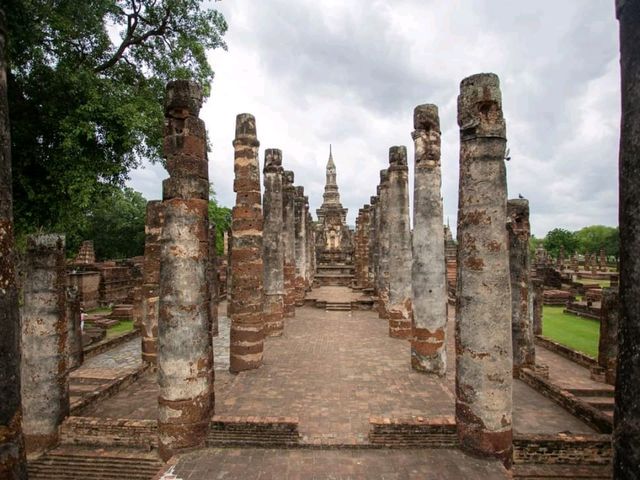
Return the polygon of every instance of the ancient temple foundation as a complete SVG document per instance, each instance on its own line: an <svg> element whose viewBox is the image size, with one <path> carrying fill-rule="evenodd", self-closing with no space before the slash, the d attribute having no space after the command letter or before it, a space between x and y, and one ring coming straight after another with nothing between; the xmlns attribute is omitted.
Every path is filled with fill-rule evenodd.
<svg viewBox="0 0 640 480"><path fill-rule="evenodd" d="M413 301L411 347L411 365L416 370L443 376L446 371L447 287L446 282L442 199L441 194L441 171L440 160L441 138L438 106L427 104L418 106L414 110L414 131L412 135L415 147L414 188L414 205L413 256L411 277Z"/></svg>
<svg viewBox="0 0 640 480"><path fill-rule="evenodd" d="M187 81L174 81L166 85L164 151L169 178L163 182L163 208L164 220L161 236L160 289L160 311L158 334L158 427L160 456L165 460L181 449L200 445L204 443L214 405L213 374L213 358L208 284L209 238L208 203L209 190L205 124L198 116L202 101L202 91L200 85Z"/></svg>
<svg viewBox="0 0 640 480"><path fill-rule="evenodd" d="M284 328L284 263L283 218L283 181L282 152L278 149L266 149L265 154L265 161L263 171L265 188L263 198L264 231L263 236L264 262L264 331L267 336L281 336Z"/></svg>
<svg viewBox="0 0 640 480"><path fill-rule="evenodd" d="M22 312L22 367L21 371L22 385L23 428L27 453L41 452L54 445L58 439L58 428L69 412L69 404L67 351L66 288L65 239L62 235L50 234L29 236L27 240L27 260L24 290L24 304Z"/></svg>
<svg viewBox="0 0 640 480"><path fill-rule="evenodd" d="M533 315L531 309L533 305L530 278L529 242L530 236L529 209L529 202L525 199L509 199L507 205L510 266L512 305L512 334L513 356L513 378L518 378L522 368L533 368L535 364L535 353Z"/></svg>
<svg viewBox="0 0 640 480"><path fill-rule="evenodd" d="M261 203L260 172L258 157L259 142L257 138L255 118L249 114L239 114L236 120L236 135L233 144L235 152L234 160L236 203L232 211L231 294L230 372L235 373L260 367L262 363L264 338L263 295L263 219Z"/></svg>
<svg viewBox="0 0 640 480"><path fill-rule="evenodd" d="M393 146L389 151L388 210L389 252L389 304L388 308L389 330L389 335L394 338L409 338L411 334L411 266L412 262L411 243L411 230L409 210L408 169L406 146Z"/></svg>
<svg viewBox="0 0 640 480"><path fill-rule="evenodd" d="M506 129L502 111L502 103L498 77L493 74L479 74L463 79L458 100L458 123L460 127L460 168L457 236L458 240L458 273L456 307L456 419L459 442L462 448L478 454L498 457L506 463L510 463L512 447L512 375L511 302L508 242L506 224L507 213L506 209L507 197L505 163Z"/></svg>

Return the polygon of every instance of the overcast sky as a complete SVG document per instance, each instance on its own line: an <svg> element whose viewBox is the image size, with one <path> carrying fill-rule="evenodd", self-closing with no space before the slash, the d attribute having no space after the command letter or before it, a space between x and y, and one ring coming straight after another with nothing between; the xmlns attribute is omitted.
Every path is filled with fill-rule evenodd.
<svg viewBox="0 0 640 480"><path fill-rule="evenodd" d="M200 113L207 125L211 146L209 172L221 205L234 206L232 145L236 114L246 112L256 115L261 165L265 148L282 148L284 168L295 171L296 184L304 186L313 212L321 205L328 151L331 142L343 205L349 209L348 222L354 225L357 212L375 192L380 170L388 164L388 148L393 145L408 146L411 190L413 177L412 111L417 104L434 103L439 106L442 132L442 163L444 210L455 230L457 203L459 137L455 105L461 79L478 72L493 72L500 75L511 160L507 164L509 197L522 195L530 200L532 232L540 238L555 226L575 230L591 224L617 225L617 162L619 127L619 73L617 27L612 0L538 0L534 2L499 0L224 0L214 4L225 16L230 26L226 38L228 49L211 52L210 59L216 73L211 96ZM168 176L161 166L147 166L132 173L129 184L149 199L161 198L161 180Z"/></svg>

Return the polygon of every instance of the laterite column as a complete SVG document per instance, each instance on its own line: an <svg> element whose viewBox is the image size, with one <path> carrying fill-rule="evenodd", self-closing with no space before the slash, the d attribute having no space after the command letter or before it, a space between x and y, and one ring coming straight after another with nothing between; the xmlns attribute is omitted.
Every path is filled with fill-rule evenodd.
<svg viewBox="0 0 640 480"><path fill-rule="evenodd" d="M58 439L58 427L69 413L68 368L67 361L67 342L68 328L66 318L66 275L65 242L64 236L55 234L28 236L27 243L26 271L24 286L24 304L22 312L22 386L23 428L27 453L31 454L40 453L56 444Z"/></svg>
<svg viewBox="0 0 640 480"><path fill-rule="evenodd" d="M390 148L389 153L388 210L389 250L389 305L388 309L389 321L389 335L394 338L401 338L408 339L411 335L411 266L412 262L411 243L411 230L409 208L408 175L407 152L405 146L395 146Z"/></svg>
<svg viewBox="0 0 640 480"><path fill-rule="evenodd" d="M380 171L379 199L378 222L378 272L377 277L378 303L378 312L379 318L388 319L389 291L389 252L390 248L389 237L389 219L388 215L389 199L389 174L387 168Z"/></svg>
<svg viewBox="0 0 640 480"><path fill-rule="evenodd" d="M158 340L158 427L160 455L165 461L181 449L203 445L214 406L213 355L208 291L209 237L208 203L209 187L205 123L197 117L203 100L201 86L189 81L179 80L167 83L165 105L164 153L170 177L163 182L163 202L162 207L164 218L161 235Z"/></svg>
<svg viewBox="0 0 640 480"><path fill-rule="evenodd" d="M438 109L435 105L428 104L417 106L414 110L414 131L412 135L415 149L414 182L414 214L412 280L413 308L411 348L411 365L416 370L441 376L446 374L447 286L446 281L442 198L441 193L441 136Z"/></svg>
<svg viewBox="0 0 640 480"><path fill-rule="evenodd" d="M233 144L235 152L234 160L236 203L232 212L232 236L231 273L232 277L230 351L230 371L234 373L257 368L262 365L264 338L264 328L263 305L264 300L263 277L263 219L261 203L260 170L258 155L259 142L257 138L255 117L249 114L239 114L236 120L236 136Z"/></svg>
<svg viewBox="0 0 640 480"><path fill-rule="evenodd" d="M535 351L532 307L533 303L530 278L529 242L530 234L529 211L529 202L525 199L510 199L507 204L511 284L512 304L512 334L513 356L513 378L518 378L522 368L533 368L535 364Z"/></svg>
<svg viewBox="0 0 640 480"><path fill-rule="evenodd" d="M153 365L157 365L158 318L159 314L160 257L161 253L160 237L164 220L162 201L148 201L146 209L143 285L142 286L141 326L142 360Z"/></svg>
<svg viewBox="0 0 640 480"><path fill-rule="evenodd" d="M0 8L0 260L0 329L2 333L0 337L0 390L2 397L0 404L0 444L0 478L15 480L22 480L27 478L26 464L22 428L21 385L20 368L21 370L20 318L15 266L15 249L13 229L11 156L11 145L7 90L7 62L5 56L6 37L5 14Z"/></svg>
<svg viewBox="0 0 640 480"><path fill-rule="evenodd" d="M462 80L458 100L458 123L460 127L460 168L457 236L458 240L458 261L456 307L456 419L459 442L463 449L478 454L498 457L507 464L511 462L512 442L512 372L511 299L507 222L507 193L505 159L506 131L498 76L491 74L478 74Z"/></svg>
<svg viewBox="0 0 640 480"><path fill-rule="evenodd" d="M295 317L295 282L296 270L295 247L295 202L296 192L294 184L294 172L285 170L283 178L283 230L282 235L284 247L284 311L285 317Z"/></svg>
<svg viewBox="0 0 640 480"><path fill-rule="evenodd" d="M284 314L284 257L283 224L283 181L282 152L278 149L266 149L263 172L265 188L263 198L264 212L264 235L263 239L264 257L264 312L265 336L281 336L284 328L283 318Z"/></svg>

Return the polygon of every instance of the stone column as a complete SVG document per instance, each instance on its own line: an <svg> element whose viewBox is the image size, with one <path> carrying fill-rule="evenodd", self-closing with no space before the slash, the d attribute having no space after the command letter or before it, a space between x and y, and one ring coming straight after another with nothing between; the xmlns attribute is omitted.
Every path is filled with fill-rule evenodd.
<svg viewBox="0 0 640 480"><path fill-rule="evenodd" d="M306 231L306 260L307 258L306 267L306 289L308 292L311 288L313 281L315 266L314 268L315 247L314 249L315 241L313 223L312 217L309 211L308 203L306 207L307 208Z"/></svg>
<svg viewBox="0 0 640 480"><path fill-rule="evenodd" d="M377 237L378 239L378 225L377 221L378 217L378 196L370 196L371 214L368 246L369 252L369 267L367 288L373 288L375 293L376 277L378 258L377 250L378 244Z"/></svg>
<svg viewBox="0 0 640 480"><path fill-rule="evenodd" d="M620 26L620 51L622 106L619 163L619 191L620 260L619 295L620 306L617 374L616 379L613 443L614 447L614 478L637 479L640 462L640 400L640 322L640 254L640 197L638 190L640 179L640 0L616 0L616 11Z"/></svg>
<svg viewBox="0 0 640 480"><path fill-rule="evenodd" d="M211 333L212 337L217 337L219 333L218 312L218 295L219 291L218 272L218 258L216 250L216 226L210 223L208 234L209 248L208 269L208 273L207 277L208 281L209 298L209 310L211 326Z"/></svg>
<svg viewBox="0 0 640 480"><path fill-rule="evenodd" d="M159 298L161 239L162 227L164 222L163 201L148 201L146 209L144 261L144 276L142 288L141 325L142 360L153 365L157 365L158 318L159 314Z"/></svg>
<svg viewBox="0 0 640 480"><path fill-rule="evenodd" d="M0 260L0 332L0 350L2 357L0 363L0 390L2 397L0 404L0 445L0 478L22 480L27 478L26 464L22 431L21 384L20 369L21 365L20 324L18 290L16 281L12 202L11 146L7 88L7 62L5 56L6 33L4 12L0 7Z"/></svg>
<svg viewBox="0 0 640 480"><path fill-rule="evenodd" d="M507 463L511 462L512 442L512 371L511 298L506 204L507 200L506 171L504 162L506 141L506 129L502 111L501 95L498 76L492 74L478 74L462 80L458 100L458 123L460 127L460 161L458 227L458 270L456 310L456 418L459 442L463 449L477 454L495 456Z"/></svg>
<svg viewBox="0 0 640 480"><path fill-rule="evenodd" d="M285 317L295 317L295 278L296 274L295 249L295 200L296 192L293 184L294 180L294 173L291 171L284 171L283 180L283 232L282 236L284 249L284 311Z"/></svg>
<svg viewBox="0 0 640 480"><path fill-rule="evenodd" d="M525 199L510 199L507 204L509 247L512 306L512 336L513 358L513 378L519 378L521 368L533 368L535 364L535 352L531 287L530 276L529 242L530 234L529 211L529 202Z"/></svg>
<svg viewBox="0 0 640 480"><path fill-rule="evenodd" d="M415 148L414 185L414 200L413 259L411 272L413 303L411 349L411 365L416 370L443 376L446 374L446 362L447 290L445 264L445 242L443 224L443 209L441 191L441 136L438 109L436 105L426 104L417 106L414 110L414 131L412 135Z"/></svg>
<svg viewBox="0 0 640 480"><path fill-rule="evenodd" d="M615 386L615 381L618 350L619 312L619 297L618 288L605 288L602 292L601 308L600 313L600 330L598 354L598 363L605 371L605 378L607 383Z"/></svg>
<svg viewBox="0 0 640 480"><path fill-rule="evenodd" d="M297 185L294 204L295 222L295 263L296 267L295 280L295 306L299 307L304 305L304 301L306 290L305 286L306 266L306 220L307 212L306 207L308 200L304 195L304 187Z"/></svg>
<svg viewBox="0 0 640 480"><path fill-rule="evenodd" d="M393 146L389 151L388 211L389 253L388 267L389 273L389 305L388 309L389 321L389 335L394 338L411 338L411 266L412 262L411 245L411 230L409 208L408 175L407 152L405 146Z"/></svg>
<svg viewBox="0 0 640 480"><path fill-rule="evenodd" d="M66 286L66 311L65 315L67 324L67 367L69 371L76 369L82 365L84 357L81 326L81 307L78 288L74 286Z"/></svg>
<svg viewBox="0 0 640 480"><path fill-rule="evenodd" d="M257 368L262 365L264 338L264 328L263 305L264 300L263 277L263 219L261 203L260 170L258 156L259 142L256 135L256 120L251 114L239 114L236 120L236 136L233 144L235 151L234 161L236 202L232 212L232 242L231 265L232 286L231 301L232 307L230 341L230 371L234 373Z"/></svg>
<svg viewBox="0 0 640 480"><path fill-rule="evenodd" d="M164 219L161 236L159 295L158 350L158 426L160 455L165 461L181 449L204 444L214 406L213 371L213 356L208 284L209 242L208 200L209 196L208 164L206 154L206 129L203 121L197 117L203 100L201 86L189 81L180 80L167 83L165 105L164 153L170 177L163 182L163 201L162 208Z"/></svg>
<svg viewBox="0 0 640 480"><path fill-rule="evenodd" d="M284 256L283 225L283 181L282 152L278 149L267 149L265 153L264 170L263 168L265 190L263 195L264 215L264 291L265 295L264 308L265 336L281 336L284 328L283 318L284 314Z"/></svg>
<svg viewBox="0 0 640 480"><path fill-rule="evenodd" d="M379 207L378 214L378 266L377 279L378 301L378 313L380 318L385 319L389 318L388 312L389 298L389 252L390 248L389 239L389 217L388 213L389 199L388 188L389 190L389 173L387 169L382 169L380 173Z"/></svg>
<svg viewBox="0 0 640 480"><path fill-rule="evenodd" d="M27 453L39 453L56 444L58 439L58 428L69 412L69 403L67 353L66 284L65 240L63 235L51 234L29 236L27 240L27 251L24 290L24 303L22 313L22 403L24 411L23 427Z"/></svg>
<svg viewBox="0 0 640 480"><path fill-rule="evenodd" d="M537 335L542 335L543 321L543 299L544 291L542 279L534 278L531 282L531 287L533 290L532 312L533 330L534 337Z"/></svg>

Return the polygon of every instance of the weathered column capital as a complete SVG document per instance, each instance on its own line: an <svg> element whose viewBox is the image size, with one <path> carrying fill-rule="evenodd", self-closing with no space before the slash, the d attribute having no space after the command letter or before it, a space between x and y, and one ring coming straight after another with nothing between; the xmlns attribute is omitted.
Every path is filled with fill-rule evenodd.
<svg viewBox="0 0 640 480"><path fill-rule="evenodd" d="M465 141L480 138L498 138L506 140L506 125L503 117L500 85L498 76L492 73L482 73L465 78L460 85L460 93L458 97L458 124L460 128L460 140Z"/></svg>
<svg viewBox="0 0 640 480"><path fill-rule="evenodd" d="M427 104L416 106L414 112L414 130L412 133L415 149L415 169L419 170L424 168L433 169L440 166L441 148L441 136L438 109L437 105Z"/></svg>
<svg viewBox="0 0 640 480"><path fill-rule="evenodd" d="M256 120L252 114L246 113L238 114L236 118L236 123L235 138L233 141L233 146L236 147L242 146L259 147L260 144L257 138Z"/></svg>
<svg viewBox="0 0 640 480"><path fill-rule="evenodd" d="M272 148L265 150L265 159L264 164L263 173L267 173L272 172L283 174L284 170L282 166L282 151L279 149Z"/></svg>
<svg viewBox="0 0 640 480"><path fill-rule="evenodd" d="M164 104L165 116L176 118L185 118L188 116L198 116L203 102L203 95L202 88L197 82L186 80L175 80L167 83L165 95L165 102Z"/></svg>
<svg viewBox="0 0 640 480"><path fill-rule="evenodd" d="M407 154L407 150L405 146L393 146L389 148L389 167L388 171L392 170L397 171L397 170L408 171Z"/></svg>

